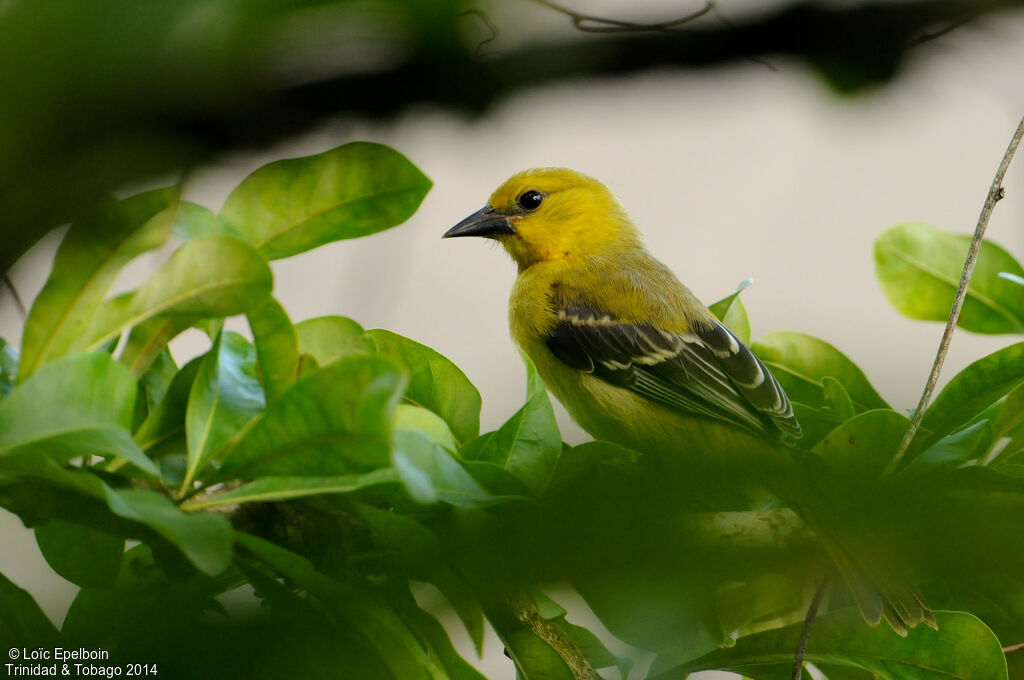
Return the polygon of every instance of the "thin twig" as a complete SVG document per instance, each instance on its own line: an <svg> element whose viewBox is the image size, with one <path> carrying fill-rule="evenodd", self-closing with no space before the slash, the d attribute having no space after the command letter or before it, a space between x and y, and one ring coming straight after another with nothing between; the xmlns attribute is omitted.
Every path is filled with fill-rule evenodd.
<svg viewBox="0 0 1024 680"><path fill-rule="evenodd" d="M15 286L7 274L3 274L3 282L10 291L21 316L23 321L27 320L27 311L25 306L19 295Z"/></svg>
<svg viewBox="0 0 1024 680"><path fill-rule="evenodd" d="M1006 150L994 177L979 217L950 313L930 374L911 423L887 469L887 474L895 472L916 434L935 387L963 306L985 231L996 203L1004 197L1005 193L1002 182L1009 165L1024 134L1024 118L1022 118Z"/></svg>
<svg viewBox="0 0 1024 680"><path fill-rule="evenodd" d="M540 4L568 16L578 30L585 32L600 33L654 31L664 31L671 30L699 18L714 9L714 2L708 0L704 7L684 16L667 21L650 23L638 23L605 18L581 13L549 0L534 0Z"/></svg>
<svg viewBox="0 0 1024 680"><path fill-rule="evenodd" d="M1024 642L1015 644L1001 648L1005 655L1014 652L1024 650Z"/></svg>
<svg viewBox="0 0 1024 680"><path fill-rule="evenodd" d="M800 637L794 656L794 663L792 669L792 680L801 680L805 654L811 631L831 576L831 569L828 569L822 577L807 611Z"/></svg>
<svg viewBox="0 0 1024 680"><path fill-rule="evenodd" d="M506 595L506 601L514 617L519 623L528 627L556 651L569 668L575 680L602 680L599 675L576 644L572 642L561 628L542 617L532 598L519 590Z"/></svg>
<svg viewBox="0 0 1024 680"><path fill-rule="evenodd" d="M940 29L930 32L925 32L908 41L908 47L915 47L921 44L941 37L980 16L981 12L972 12Z"/></svg>

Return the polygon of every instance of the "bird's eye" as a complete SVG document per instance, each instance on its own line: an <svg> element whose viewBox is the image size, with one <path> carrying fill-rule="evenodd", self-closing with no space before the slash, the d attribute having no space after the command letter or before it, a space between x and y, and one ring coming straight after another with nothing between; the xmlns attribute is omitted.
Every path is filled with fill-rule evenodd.
<svg viewBox="0 0 1024 680"><path fill-rule="evenodd" d="M528 190L519 197L518 202L521 207L526 210L534 210L539 207L544 197L545 196L538 191L534 190Z"/></svg>

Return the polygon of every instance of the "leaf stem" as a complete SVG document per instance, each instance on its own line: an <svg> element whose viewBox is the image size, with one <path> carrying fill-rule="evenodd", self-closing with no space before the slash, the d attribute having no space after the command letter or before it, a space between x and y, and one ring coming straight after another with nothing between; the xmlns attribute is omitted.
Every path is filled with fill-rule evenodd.
<svg viewBox="0 0 1024 680"><path fill-rule="evenodd" d="M1024 642L1011 645L1001 648L1005 655L1013 652L1020 651L1024 650Z"/></svg>
<svg viewBox="0 0 1024 680"><path fill-rule="evenodd" d="M1024 118L1022 118L1008 145L991 184L980 214L946 325L928 379L912 420L895 454L887 467L886 474L892 474L898 467L920 427L921 422L934 390L965 300L968 286L970 282L987 226L996 203L1004 197L1005 191L1002 185L1003 179L1018 146L1024 136Z"/></svg>
<svg viewBox="0 0 1024 680"><path fill-rule="evenodd" d="M811 631L831 576L831 568L826 571L822 577L807 611L800 637L794 656L794 663L792 669L792 680L801 680L805 653Z"/></svg>

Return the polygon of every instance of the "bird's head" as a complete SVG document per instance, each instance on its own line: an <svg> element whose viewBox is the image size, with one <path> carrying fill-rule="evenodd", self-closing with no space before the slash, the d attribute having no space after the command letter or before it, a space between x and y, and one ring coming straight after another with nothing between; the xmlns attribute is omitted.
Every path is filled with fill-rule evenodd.
<svg viewBox="0 0 1024 680"><path fill-rule="evenodd" d="M494 239L503 245L522 270L538 262L590 257L606 253L618 247L631 247L640 241L637 233L621 206L609 190L598 181L575 171L563 168L529 169L512 176L491 195L488 204L447 231L443 237L482 236Z"/></svg>

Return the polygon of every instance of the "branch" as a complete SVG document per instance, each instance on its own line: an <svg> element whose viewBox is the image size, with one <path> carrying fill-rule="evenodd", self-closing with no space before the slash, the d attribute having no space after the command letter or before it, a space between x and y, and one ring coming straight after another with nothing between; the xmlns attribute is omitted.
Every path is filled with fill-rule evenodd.
<svg viewBox="0 0 1024 680"><path fill-rule="evenodd" d="M1020 651L1024 650L1024 642L1015 644L1001 648L1005 655L1013 652Z"/></svg>
<svg viewBox="0 0 1024 680"><path fill-rule="evenodd" d="M514 591L506 596L506 601L517 621L530 629L556 651L572 672L574 680L601 680L600 676L577 646L572 642L561 628L543 618L532 599L522 591Z"/></svg>
<svg viewBox="0 0 1024 680"><path fill-rule="evenodd" d="M1009 165L1024 134L1024 118L1022 118L1006 149L992 182L980 214L961 277L933 365L913 418L886 472L888 474L895 472L917 432L935 387L959 318L987 226L996 203L1004 197L1005 193L1002 182Z"/></svg>
<svg viewBox="0 0 1024 680"><path fill-rule="evenodd" d="M801 680L805 653L811 631L823 598L826 592L832 569L828 569L822 577L807 611L797 648L794 655L794 663L792 669L792 680Z"/></svg>
<svg viewBox="0 0 1024 680"><path fill-rule="evenodd" d="M571 18L575 27L580 31L594 33L638 32L647 31L664 31L671 30L702 17L714 8L714 2L708 0L703 8L673 20L651 23L639 23L605 18L580 13L549 0L534 0L538 3L563 14Z"/></svg>

